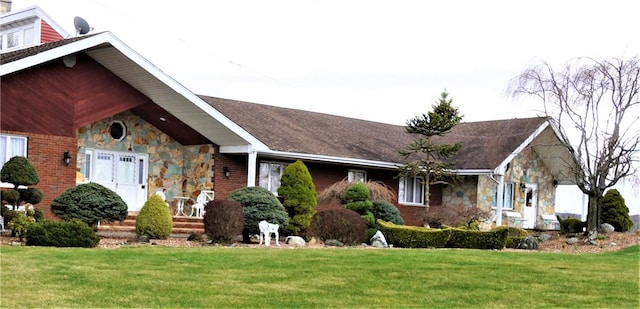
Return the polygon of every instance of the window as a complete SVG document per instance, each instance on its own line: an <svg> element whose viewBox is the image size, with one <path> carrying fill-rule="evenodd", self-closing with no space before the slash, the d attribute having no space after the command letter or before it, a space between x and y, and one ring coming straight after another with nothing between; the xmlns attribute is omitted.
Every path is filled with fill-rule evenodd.
<svg viewBox="0 0 640 309"><path fill-rule="evenodd" d="M27 137L0 134L0 170L7 161L13 157L20 156L27 157ZM0 182L0 187L13 187L11 184L5 183Z"/></svg>
<svg viewBox="0 0 640 309"><path fill-rule="evenodd" d="M32 24L21 27L13 28L8 31L2 33L0 39L0 50L6 51L29 46L36 44L39 39L36 37L36 33L35 26Z"/></svg>
<svg viewBox="0 0 640 309"><path fill-rule="evenodd" d="M117 141L122 141L126 136L126 127L123 122L119 121L114 121L110 126L110 134L112 138Z"/></svg>
<svg viewBox="0 0 640 309"><path fill-rule="evenodd" d="M348 182L366 182L366 171L362 170L349 170L348 173Z"/></svg>
<svg viewBox="0 0 640 309"><path fill-rule="evenodd" d="M414 177L412 178L401 178L399 182L399 192L398 190L399 203L405 204L424 205L424 183L422 179L418 177Z"/></svg>
<svg viewBox="0 0 640 309"><path fill-rule="evenodd" d="M276 195L279 187L280 187L280 180L284 169L287 165L286 163L276 162L260 162L259 181L259 186L267 189Z"/></svg>
<svg viewBox="0 0 640 309"><path fill-rule="evenodd" d="M9 135L0 135L0 167L10 159L15 156L27 156L27 138L25 137Z"/></svg>
<svg viewBox="0 0 640 309"><path fill-rule="evenodd" d="M513 209L514 184L509 182L505 183L504 182L503 201L503 209ZM494 196L492 203L492 207L495 208L497 207L498 197L497 189L497 185L495 185L493 194Z"/></svg>

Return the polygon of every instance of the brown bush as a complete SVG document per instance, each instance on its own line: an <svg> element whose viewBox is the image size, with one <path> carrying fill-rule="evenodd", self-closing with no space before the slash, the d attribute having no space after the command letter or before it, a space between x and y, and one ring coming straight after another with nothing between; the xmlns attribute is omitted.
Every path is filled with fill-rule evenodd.
<svg viewBox="0 0 640 309"><path fill-rule="evenodd" d="M338 209L330 209L318 212L313 216L309 232L309 236L318 238L324 241L331 239L335 239L345 244L352 245L357 245L366 241L367 234L365 222L357 212L344 208Z"/></svg>
<svg viewBox="0 0 640 309"><path fill-rule="evenodd" d="M460 206L431 206L425 216L425 223L429 224L430 227L435 228L441 228L443 225L455 227L471 228L476 229L477 227L477 223L483 221L491 219L492 213L488 211L475 206L471 207L462 205Z"/></svg>
<svg viewBox="0 0 640 309"><path fill-rule="evenodd" d="M241 235L244 227L244 212L241 203L233 200L216 200L208 202L205 206L204 224L205 232L210 239L215 242L228 243L235 239L239 235Z"/></svg>

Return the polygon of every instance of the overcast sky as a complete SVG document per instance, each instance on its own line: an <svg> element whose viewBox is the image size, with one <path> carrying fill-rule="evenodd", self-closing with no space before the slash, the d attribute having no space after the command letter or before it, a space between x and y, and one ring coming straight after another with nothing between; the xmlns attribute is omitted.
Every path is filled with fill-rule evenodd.
<svg viewBox="0 0 640 309"><path fill-rule="evenodd" d="M559 68L569 59L582 56L599 58L630 57L640 54L639 14L640 1L631 0L583 1L472 1L241 1L189 0L171 1L123 0L13 0L14 10L37 4L73 36L75 32L73 18L80 15L94 28L93 32L110 31L151 62L197 94L289 107L402 125L409 119L428 111L445 88L466 121L529 117L541 114L542 105L537 101L522 99L514 101L506 97L505 91L510 79L532 64L546 61Z"/></svg>

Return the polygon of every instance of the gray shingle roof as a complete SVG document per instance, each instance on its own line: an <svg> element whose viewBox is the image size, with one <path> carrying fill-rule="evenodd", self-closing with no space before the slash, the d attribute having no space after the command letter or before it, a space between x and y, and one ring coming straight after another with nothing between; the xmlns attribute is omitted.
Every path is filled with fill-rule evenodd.
<svg viewBox="0 0 640 309"><path fill-rule="evenodd" d="M278 151L330 156L388 162L402 162L398 151L410 143L415 137L407 133L404 126L387 124L314 112L205 96L200 97L237 124L264 143L273 150ZM547 119L541 117L461 123L444 136L435 140L446 143L459 142L463 143L463 148L454 159L460 162L458 168L463 169L492 169L496 167L531 135Z"/></svg>

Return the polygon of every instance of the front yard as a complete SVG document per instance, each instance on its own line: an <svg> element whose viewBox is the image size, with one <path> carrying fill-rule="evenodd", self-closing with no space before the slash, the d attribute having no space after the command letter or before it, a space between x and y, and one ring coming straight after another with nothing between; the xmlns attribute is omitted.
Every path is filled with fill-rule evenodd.
<svg viewBox="0 0 640 309"><path fill-rule="evenodd" d="M640 246L636 245L622 250L602 253L569 254L565 253L440 249L396 249L352 248L226 247L216 246L176 247L146 245L124 246L110 249L98 248L91 249L6 246L0 247L1 287L0 304L1 308L42 307L232 307L252 308L367 307L389 308L408 307L502 307L506 308L559 307L593 308L598 307L638 308Z"/></svg>

